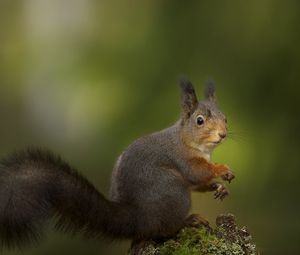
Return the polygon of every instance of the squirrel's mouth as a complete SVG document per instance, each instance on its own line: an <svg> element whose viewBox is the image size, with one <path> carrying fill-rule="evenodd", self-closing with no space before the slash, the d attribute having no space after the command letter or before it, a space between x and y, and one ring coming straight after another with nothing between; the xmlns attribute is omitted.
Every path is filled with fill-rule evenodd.
<svg viewBox="0 0 300 255"><path fill-rule="evenodd" d="M217 140L219 141L215 141L211 142L211 143L216 145L222 142L222 139Z"/></svg>

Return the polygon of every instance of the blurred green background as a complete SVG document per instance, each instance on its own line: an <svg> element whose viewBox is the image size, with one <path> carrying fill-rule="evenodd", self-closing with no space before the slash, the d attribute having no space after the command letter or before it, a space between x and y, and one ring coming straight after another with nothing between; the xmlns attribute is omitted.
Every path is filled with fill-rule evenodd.
<svg viewBox="0 0 300 255"><path fill-rule="evenodd" d="M247 225L262 254L298 254L300 238L299 170L300 90L299 86L300 74L300 2L295 0L211 1L148 1L128 0L124 1L60 0L28 0L24 1L0 1L0 152L2 156L13 150L30 145L39 145L48 147L61 155L75 166L104 193L108 193L111 170L115 160L124 148L139 136L167 127L176 121L179 116L179 90L177 84L178 77L184 73L192 80L200 97L205 81L212 77L216 82L219 105L228 118L233 136L217 149L213 156L214 161L228 164L235 170L236 178L229 187L232 194L222 203L215 201L212 194L193 194L193 209L213 222L218 213L233 212L241 225ZM129 242L88 241L54 233L49 226L48 234L39 246L26 249L22 252L1 251L3 255L98 254L126 254Z"/></svg>

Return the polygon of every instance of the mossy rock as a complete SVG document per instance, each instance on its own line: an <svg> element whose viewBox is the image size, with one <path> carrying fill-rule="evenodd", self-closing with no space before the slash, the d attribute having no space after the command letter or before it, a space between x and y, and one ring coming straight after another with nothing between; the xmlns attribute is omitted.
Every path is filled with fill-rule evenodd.
<svg viewBox="0 0 300 255"><path fill-rule="evenodd" d="M239 255L258 255L255 244L252 243L252 238L251 236L245 227L239 229L236 223L235 218L232 214L218 216L216 220L216 228L213 230L195 223L194 226L183 228L177 235L177 236L162 243L157 243L153 241L147 242L147 244L137 253L134 246L129 252L129 255L139 254L140 255L220 255L230 255L234 254Z"/></svg>

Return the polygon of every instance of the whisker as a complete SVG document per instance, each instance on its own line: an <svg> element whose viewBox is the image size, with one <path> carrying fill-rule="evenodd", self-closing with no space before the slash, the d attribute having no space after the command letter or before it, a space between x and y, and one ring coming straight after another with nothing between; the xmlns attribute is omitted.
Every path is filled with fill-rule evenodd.
<svg viewBox="0 0 300 255"><path fill-rule="evenodd" d="M226 138L235 142L242 143L240 142L245 143L248 141L240 137L235 137L229 136Z"/></svg>
<svg viewBox="0 0 300 255"><path fill-rule="evenodd" d="M248 139L251 135L251 133L246 131L238 131L234 130L230 129L232 130L228 130L227 135L228 139L238 142L248 142Z"/></svg>

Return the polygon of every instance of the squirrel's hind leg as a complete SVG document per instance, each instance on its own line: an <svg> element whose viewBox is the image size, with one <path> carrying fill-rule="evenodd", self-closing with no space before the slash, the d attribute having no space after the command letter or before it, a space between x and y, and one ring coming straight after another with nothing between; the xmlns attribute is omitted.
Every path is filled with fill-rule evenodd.
<svg viewBox="0 0 300 255"><path fill-rule="evenodd" d="M192 214L188 216L185 221L185 226L188 227L193 227L204 226L207 230L211 231L212 230L207 219L203 217L198 214Z"/></svg>

